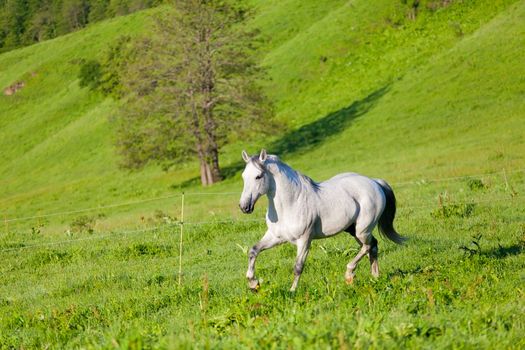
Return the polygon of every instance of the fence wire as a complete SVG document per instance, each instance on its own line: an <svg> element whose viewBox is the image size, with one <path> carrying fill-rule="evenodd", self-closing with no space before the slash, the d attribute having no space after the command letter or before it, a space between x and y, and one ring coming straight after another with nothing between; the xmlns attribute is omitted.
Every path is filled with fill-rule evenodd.
<svg viewBox="0 0 525 350"><path fill-rule="evenodd" d="M24 217L5 219L4 222L10 222L30 220L38 219L57 216L63 216L80 213L100 210L105 209L136 205L154 201L176 198L181 196L181 194L176 194L167 196L150 198L141 200L119 203L103 206L94 207L75 210L70 211L58 212L46 214Z"/></svg>
<svg viewBox="0 0 525 350"><path fill-rule="evenodd" d="M30 248L35 248L47 246L54 246L69 243L100 239L119 238L128 239L140 233L158 231L168 229L172 229L176 230L179 225L185 225L196 226L208 224L243 223L249 223L258 222L263 223L265 219L260 218L248 220L229 220L193 222L184 223L180 222L142 229L123 231L102 235L86 237L55 242L50 242L0 250L0 252L5 252ZM180 271L174 274L174 280L181 281L187 278L194 279L202 279L204 275L193 271ZM509 197L504 198L495 198L469 202L475 204L491 202L509 201ZM45 276L47 278L58 275L70 276L71 271L61 271L47 272ZM144 262L140 261L133 264L125 263L126 270L132 270L140 266L144 267ZM407 207L399 208L409 210L427 208L436 208L438 205L426 205L428 206ZM102 274L97 274L100 276L114 273L122 270L119 268L112 271L107 271ZM515 197L511 201L519 201L524 199L525 197ZM9 271L1 271L0 276L9 273ZM173 233L170 236L172 240L176 237ZM178 258L175 256L171 256L172 259ZM447 204L460 204L458 202ZM155 240L160 239L156 236Z"/></svg>
<svg viewBox="0 0 525 350"><path fill-rule="evenodd" d="M133 201L106 205L75 210L51 213L24 217L12 218L4 218L4 223L41 219L52 217L83 213L128 206L132 206L150 202L181 197L183 193L179 193L171 195L149 198ZM393 187L413 185L418 185L445 182L451 182L470 178L490 176L501 175L516 173L525 171L525 168L516 169L508 171L504 170L496 172L478 174L474 174L459 176L442 178L428 179L424 179L402 182L392 183ZM226 195L240 195L242 192L185 192L185 196L203 196Z"/></svg>
<svg viewBox="0 0 525 350"><path fill-rule="evenodd" d="M234 224L263 223L267 220L264 218L246 219L240 220L232 218L231 219L193 222L185 222L179 221L169 224L160 225L147 228L131 230L126 230L104 234L52 242L45 242L26 245L18 247L7 248L0 250L0 253L9 252L42 247L53 246L92 240L120 237L129 237L140 233L157 231L169 229L176 229L182 226L197 227L207 225ZM443 203L443 205L473 204L492 203L505 201L509 202L522 201L525 197L511 197L507 195L505 196L485 199L481 199L476 201L448 202ZM416 214L420 209L439 208L439 203L417 206L398 207L399 211L411 211L412 214L416 208Z"/></svg>

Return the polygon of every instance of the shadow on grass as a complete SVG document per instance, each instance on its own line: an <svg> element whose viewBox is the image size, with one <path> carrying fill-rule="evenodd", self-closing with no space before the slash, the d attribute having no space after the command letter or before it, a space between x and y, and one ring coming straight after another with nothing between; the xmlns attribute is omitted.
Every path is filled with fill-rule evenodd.
<svg viewBox="0 0 525 350"><path fill-rule="evenodd" d="M171 185L171 189L179 191L186 189L184 188L195 187L201 184L201 180L200 177L196 176L187 180Z"/></svg>
<svg viewBox="0 0 525 350"><path fill-rule="evenodd" d="M375 91L363 99L355 102L346 107L341 109L311 123L286 133L280 138L267 146L268 153L284 156L295 153L307 151L320 144L328 138L342 132L349 127L355 119L365 114L376 104L379 99L387 93L389 89L389 84ZM245 163L241 159L239 154L239 161L222 168L221 172L224 179L232 178L244 168ZM179 188L183 188L194 185L199 184L199 178L194 178L173 186Z"/></svg>
<svg viewBox="0 0 525 350"><path fill-rule="evenodd" d="M521 254L525 251L523 246L518 244L515 244L510 246L505 247L500 245L499 246L492 249L491 250L482 252L482 255L484 255L491 258L496 258L500 259L505 258L509 256L513 256Z"/></svg>
<svg viewBox="0 0 525 350"><path fill-rule="evenodd" d="M435 270L431 267L424 268L420 266L410 269L405 269L405 270L398 268L393 271L388 273L387 276L389 280L393 277L400 277L405 278L403 277L410 276L420 274L428 274L434 271Z"/></svg>
<svg viewBox="0 0 525 350"><path fill-rule="evenodd" d="M361 100L354 102L347 107L343 108L309 124L287 133L282 137L268 146L268 150L272 153L281 156L299 152L307 151L318 145L328 138L340 133L349 127L355 119L365 114L376 104L379 99L387 93L390 85L386 85Z"/></svg>

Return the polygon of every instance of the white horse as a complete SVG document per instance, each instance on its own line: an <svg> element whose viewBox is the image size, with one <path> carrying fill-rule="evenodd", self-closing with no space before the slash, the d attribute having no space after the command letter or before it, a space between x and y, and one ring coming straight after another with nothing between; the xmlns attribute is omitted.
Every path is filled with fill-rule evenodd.
<svg viewBox="0 0 525 350"><path fill-rule="evenodd" d="M253 290L259 289L259 283L255 275L255 259L260 252L288 241L297 246L297 256L294 269L294 280L290 290L296 290L312 240L330 237L344 231L353 235L361 247L357 255L347 266L345 277L347 283L352 283L357 264L366 255L370 256L371 272L374 277L379 276L377 240L371 235L374 228L379 222L379 232L394 242L400 244L405 240L396 231L393 226L396 209L396 200L391 187L383 180L370 178L354 173L346 173L340 174L324 182L317 183L310 178L294 170L274 155L268 155L263 149L259 156L250 157L244 150L241 155L247 164L242 174L244 186L239 205L243 213L252 213L257 200L264 195L268 195L268 207L266 215L267 231L260 241L250 249L247 276L249 287Z"/></svg>

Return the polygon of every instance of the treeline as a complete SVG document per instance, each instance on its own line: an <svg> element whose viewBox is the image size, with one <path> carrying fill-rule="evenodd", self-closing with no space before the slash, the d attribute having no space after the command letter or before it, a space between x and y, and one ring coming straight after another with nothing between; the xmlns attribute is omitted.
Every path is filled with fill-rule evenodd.
<svg viewBox="0 0 525 350"><path fill-rule="evenodd" d="M82 28L90 23L125 14L160 4L163 0L0 0L0 52L8 51L18 47L25 46L62 35Z"/></svg>

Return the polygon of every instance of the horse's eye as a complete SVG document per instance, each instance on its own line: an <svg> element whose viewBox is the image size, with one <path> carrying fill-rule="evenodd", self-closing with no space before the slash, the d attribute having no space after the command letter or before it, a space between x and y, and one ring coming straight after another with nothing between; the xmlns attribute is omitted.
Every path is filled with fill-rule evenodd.
<svg viewBox="0 0 525 350"><path fill-rule="evenodd" d="M258 180L262 178L263 176L263 174L259 174L261 175L256 176L256 180Z"/></svg>

